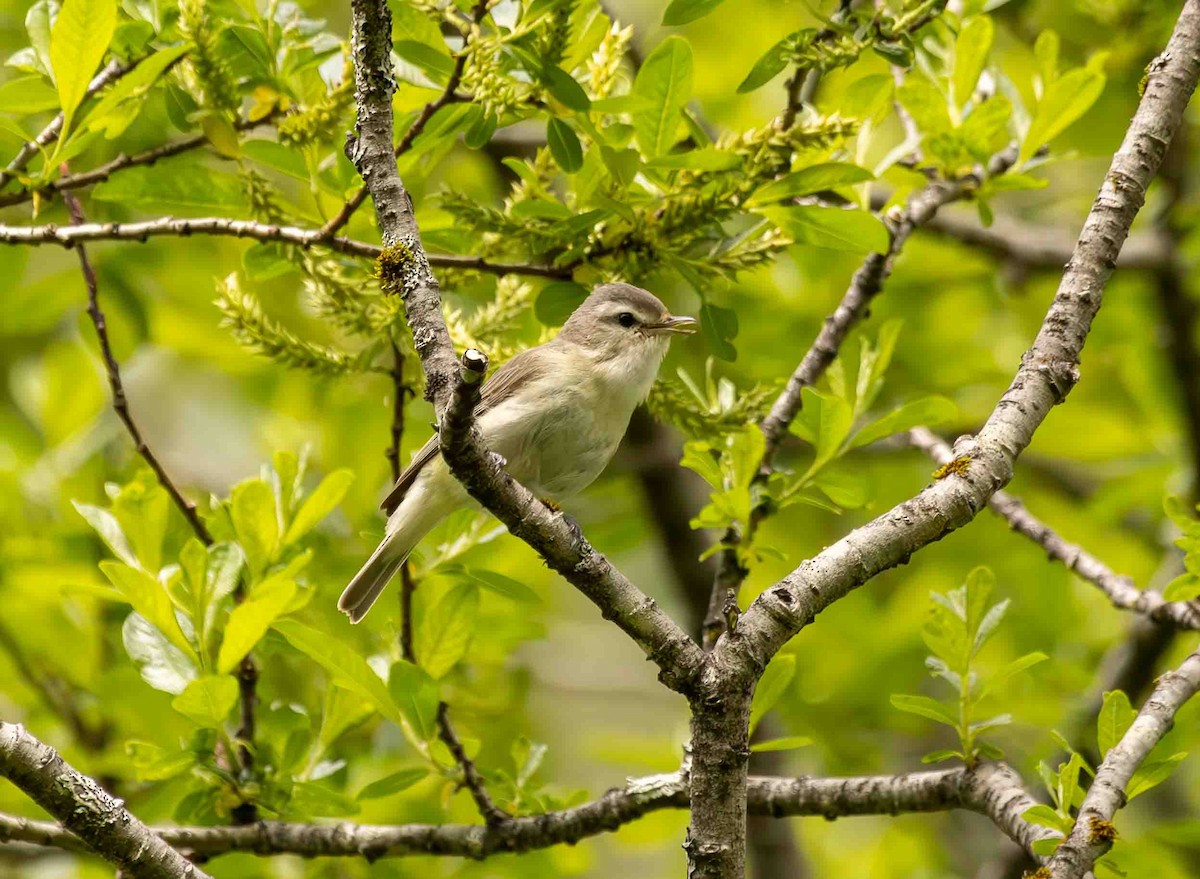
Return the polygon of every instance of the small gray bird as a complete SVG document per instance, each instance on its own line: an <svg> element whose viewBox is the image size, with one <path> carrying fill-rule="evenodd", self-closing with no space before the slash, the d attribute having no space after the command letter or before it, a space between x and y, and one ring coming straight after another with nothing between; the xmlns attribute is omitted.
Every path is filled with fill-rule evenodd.
<svg viewBox="0 0 1200 879"><path fill-rule="evenodd" d="M505 458L508 473L540 497L558 500L576 494L597 478L614 454L636 406L647 397L673 334L694 334L698 324L693 318L672 316L658 298L644 290L621 282L598 286L569 318L558 335L549 342L518 354L484 384L475 420L485 447ZM448 514L475 503L441 459L436 435L425 444L399 479L381 507L389 514L385 538L344 591L337 605L355 624L362 619L420 540Z"/></svg>

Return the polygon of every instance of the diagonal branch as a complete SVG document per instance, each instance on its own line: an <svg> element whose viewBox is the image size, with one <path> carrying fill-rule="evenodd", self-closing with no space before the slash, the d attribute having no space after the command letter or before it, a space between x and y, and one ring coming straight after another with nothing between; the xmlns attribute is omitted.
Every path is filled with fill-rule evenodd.
<svg viewBox="0 0 1200 879"><path fill-rule="evenodd" d="M501 853L519 853L577 841L621 828L656 810L688 808L687 779L678 772L629 780L623 788L614 788L588 804L540 815L514 818L497 827L459 824L358 825L263 822L241 827L165 827L152 829L167 844L206 858L239 851L264 856L288 854L310 857L363 857L369 859L423 855L459 856L478 859ZM1004 833L1025 847L1053 832L1024 822L1019 814L1037 802L1024 790L1020 777L1006 765L997 762L970 770L961 768L888 775L835 778L798 778L750 777L748 784L748 810L753 814L778 817L822 817L828 820L851 816L929 813L961 808L988 816ZM83 851L78 839L56 824L0 814L0 840Z"/></svg>
<svg viewBox="0 0 1200 879"><path fill-rule="evenodd" d="M51 748L30 735L20 726L0 721L0 773L61 822L64 828L85 842L98 854L121 869L122 874L137 879L208 879L208 874L190 862L126 810L122 802L105 792L96 782L74 770Z"/></svg>
<svg viewBox="0 0 1200 879"><path fill-rule="evenodd" d="M306 248L316 246L357 257L378 258L382 251L379 246L343 237L324 238L318 230L226 218L184 218L162 217L151 220L126 223L87 223L65 227L52 224L29 227L0 225L0 244L27 245L55 244L69 248L82 241L117 240L144 242L150 238L166 236L185 237L198 234L283 242ZM471 270L500 275L515 274L557 278L569 278L574 267L496 263L478 257L447 254L427 255L430 265L454 269Z"/></svg>
<svg viewBox="0 0 1200 879"><path fill-rule="evenodd" d="M1139 106L1088 216L1051 308L1013 381L976 438L959 443L954 466L920 494L844 537L764 592L742 618L737 631L718 644L717 651L744 675L753 678L762 672L771 656L823 609L884 570L903 563L914 552L973 520L991 496L1011 479L1014 463L1052 407L1064 400L1078 378L1078 363L1091 324L1099 309L1104 285L1110 276L1133 219L1144 202L1146 189L1161 163L1200 75L1200 0L1187 0L1166 50L1150 66Z"/></svg>
<svg viewBox="0 0 1200 879"><path fill-rule="evenodd" d="M699 648L675 622L619 572L564 520L504 473L494 459L484 453L470 431L472 412L447 409L461 378L441 309L439 287L423 248L410 198L399 176L391 145L393 80L390 74L391 28L390 13L384 0L356 0L352 3L358 137L347 149L372 195L385 247L378 264L385 290L403 295L409 324L426 376L426 394L443 418L442 451L455 477L517 536L524 540L633 638L662 669L662 680L674 689L687 690L704 661ZM449 436L461 437L462 442L446 443Z"/></svg>
<svg viewBox="0 0 1200 879"><path fill-rule="evenodd" d="M62 130L64 116L60 111L33 140L23 144L17 154L0 173L0 188L6 185L26 167L33 157L50 144L57 140ZM89 84L84 97L89 97L130 72L141 60L128 63L113 59L99 71Z"/></svg>
<svg viewBox="0 0 1200 879"><path fill-rule="evenodd" d="M1158 622L1166 622L1183 629L1200 629L1200 609L1190 602L1167 602L1158 591L1138 589L1130 577L1116 573L1098 558L1079 546L1066 541L1050 527L1031 514L1020 499L1004 491L997 491L987 501L989 507L1008 522L1011 528L1041 546L1050 558L1060 562L1081 577L1101 589L1116 608L1133 611ZM910 432L910 442L942 466L954 460L954 451L926 428L916 428Z"/></svg>
<svg viewBox="0 0 1200 879"><path fill-rule="evenodd" d="M1048 864L1050 879L1081 879L1110 847L1115 834L1111 822L1116 812L1126 804L1126 786L1158 742L1171 730L1176 712L1200 690L1200 653L1192 653L1178 669L1165 673L1128 730L1118 743L1112 747L1097 770L1095 778L1085 797L1074 826L1066 841L1058 848Z"/></svg>

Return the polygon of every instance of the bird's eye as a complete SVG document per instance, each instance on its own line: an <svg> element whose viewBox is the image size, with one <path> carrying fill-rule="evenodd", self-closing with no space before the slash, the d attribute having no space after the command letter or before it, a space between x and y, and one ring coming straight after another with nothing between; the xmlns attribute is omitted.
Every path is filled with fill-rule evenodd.
<svg viewBox="0 0 1200 879"><path fill-rule="evenodd" d="M623 312L619 314L617 319L621 326L627 328L633 327L637 323L635 316L629 312Z"/></svg>

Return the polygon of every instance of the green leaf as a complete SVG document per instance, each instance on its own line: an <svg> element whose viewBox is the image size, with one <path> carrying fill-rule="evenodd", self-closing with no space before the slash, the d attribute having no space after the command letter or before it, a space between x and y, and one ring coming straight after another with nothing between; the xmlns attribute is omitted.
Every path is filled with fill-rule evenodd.
<svg viewBox="0 0 1200 879"><path fill-rule="evenodd" d="M1008 679L1049 658L1046 654L1039 651L1035 651L1018 658L993 675L980 689L977 699L981 700L993 692Z"/></svg>
<svg viewBox="0 0 1200 879"><path fill-rule="evenodd" d="M81 122L82 127L93 129L103 126L120 105L127 101L144 95L174 62L189 51L191 47L187 44L161 49L139 64L103 93L103 97L91 108ZM124 130L125 124L118 129L108 128L107 136L111 139ZM138 102L139 110L144 102Z"/></svg>
<svg viewBox="0 0 1200 879"><path fill-rule="evenodd" d="M424 669L404 660L400 660L393 664L389 672L388 689L391 698L414 732L422 742L431 740L436 735L436 718L439 701L438 685Z"/></svg>
<svg viewBox="0 0 1200 879"><path fill-rule="evenodd" d="M662 22L663 26L681 26L699 19L709 14L724 2L724 0L672 0L668 6L663 16Z"/></svg>
<svg viewBox="0 0 1200 879"><path fill-rule="evenodd" d="M479 605L479 587L472 583L464 583L450 589L426 614L421 628L417 654L423 667L435 681L445 676L462 658L465 654L473 633Z"/></svg>
<svg viewBox="0 0 1200 879"><path fill-rule="evenodd" d="M59 11L60 3L49 0L37 0L29 9L25 17L25 25L36 62L34 66L54 78L51 56L51 39L52 17Z"/></svg>
<svg viewBox="0 0 1200 879"><path fill-rule="evenodd" d="M1072 751L1068 762L1060 769L1058 777L1058 801L1062 811L1066 812L1076 804L1076 798L1081 795L1081 789L1079 785L1079 775L1084 767L1084 762L1082 756L1076 752Z"/></svg>
<svg viewBox="0 0 1200 879"><path fill-rule="evenodd" d="M184 652L167 640L157 628L138 613L134 612L127 617L122 628L123 646L147 684L160 691L177 694L183 691L189 682L196 677L196 665Z"/></svg>
<svg viewBox="0 0 1200 879"><path fill-rule="evenodd" d="M207 168L194 159L179 157L150 166L130 167L93 188L93 197L101 201L120 204L128 208L165 211L177 216L192 213L236 214L245 210L242 185L236 176Z"/></svg>
<svg viewBox="0 0 1200 879"><path fill-rule="evenodd" d="M1126 787L1126 796L1130 800L1146 792L1165 781L1175 769L1187 756L1187 752L1181 752L1164 759L1143 763L1135 772Z"/></svg>
<svg viewBox="0 0 1200 879"><path fill-rule="evenodd" d="M534 304L534 313L537 320L545 326L561 326L571 314L589 295L588 289L573 281L551 281L540 290Z"/></svg>
<svg viewBox="0 0 1200 879"><path fill-rule="evenodd" d="M110 510L96 506L72 501L75 508L99 535L109 549L120 561L132 567L140 566L117 519Z"/></svg>
<svg viewBox="0 0 1200 879"><path fill-rule="evenodd" d="M1048 857L1052 855L1062 843L1065 837L1047 837L1035 840L1031 845L1030 848L1033 853L1044 857Z"/></svg>
<svg viewBox="0 0 1200 879"><path fill-rule="evenodd" d="M376 710L398 725L404 722L404 718L389 695L388 688L363 657L352 648L336 637L301 624L293 620L280 620L273 623L273 628L285 637L295 648L320 664L330 675L335 684L355 693L375 706Z"/></svg>
<svg viewBox="0 0 1200 879"><path fill-rule="evenodd" d="M922 764L932 764L954 759L965 760L961 752L951 749L941 749L925 754L921 759Z"/></svg>
<svg viewBox="0 0 1200 879"><path fill-rule="evenodd" d="M1048 805L1039 804L1029 808L1022 814L1022 818L1030 823L1068 834L1073 827L1074 821L1069 817L1064 816Z"/></svg>
<svg viewBox="0 0 1200 879"><path fill-rule="evenodd" d="M1200 596L1200 575L1191 572L1187 572L1172 579L1163 589L1163 598L1168 601L1190 601Z"/></svg>
<svg viewBox="0 0 1200 879"><path fill-rule="evenodd" d="M271 626L288 608L296 593L297 586L293 580L272 576L257 586L249 599L233 609L227 622L218 657L218 671L224 674L233 671L260 640Z"/></svg>
<svg viewBox="0 0 1200 879"><path fill-rule="evenodd" d="M678 36L671 36L658 45L645 60L637 74L632 90L633 95L651 102L651 109L634 114L633 123L642 154L652 158L666 154L674 145L682 112L691 96L692 84L692 49L686 40Z"/></svg>
<svg viewBox="0 0 1200 879"><path fill-rule="evenodd" d="M758 212L765 216L798 244L806 244L859 254L868 252L886 253L890 245L890 236L886 227L877 217L865 211L812 205L795 205L784 207L760 208Z"/></svg>
<svg viewBox="0 0 1200 879"><path fill-rule="evenodd" d="M433 81L439 85L445 85L453 74L454 62L445 51L441 51L426 43L413 40L400 40L394 44L394 52L401 58L417 67Z"/></svg>
<svg viewBox="0 0 1200 879"><path fill-rule="evenodd" d="M938 396L930 396L906 403L875 421L867 425L855 434L850 443L850 448L856 448L908 430L919 425L935 425L953 421L958 415L957 406L947 398Z"/></svg>
<svg viewBox="0 0 1200 879"><path fill-rule="evenodd" d="M265 481L258 479L245 481L234 488L231 495L231 514L234 528L238 541L246 555L247 562L254 577L258 578L274 559L279 543L279 525L274 491Z"/></svg>
<svg viewBox="0 0 1200 879"><path fill-rule="evenodd" d="M1047 30L1039 33L1034 46L1034 54L1037 61L1038 75L1042 83L1043 93L1053 83L1057 76L1060 46L1060 39L1055 31Z"/></svg>
<svg viewBox="0 0 1200 879"><path fill-rule="evenodd" d="M85 97L88 86L104 57L116 27L117 19L117 3L113 0L65 0L53 25L50 38L49 56L64 118L61 137L65 139L70 131L74 114Z"/></svg>
<svg viewBox="0 0 1200 879"><path fill-rule="evenodd" d="M771 81L788 66L797 34L792 34L779 41L767 50L758 60L744 79L737 88L737 94L743 94L756 90Z"/></svg>
<svg viewBox="0 0 1200 879"><path fill-rule="evenodd" d="M291 545L309 532L323 519L333 511L342 500L354 479L354 473L347 469L340 469L327 475L310 495L306 498L290 524L283 541L285 545Z"/></svg>
<svg viewBox="0 0 1200 879"><path fill-rule="evenodd" d="M1121 689L1104 693L1102 705L1097 721L1097 742L1101 757L1106 756L1109 750L1118 743L1131 726L1137 714L1126 694Z"/></svg>
<svg viewBox="0 0 1200 879"><path fill-rule="evenodd" d="M360 802L367 800L378 799L391 796L403 791L429 776L430 770L423 766L415 766L400 770L365 786L355 798Z"/></svg>
<svg viewBox="0 0 1200 879"><path fill-rule="evenodd" d="M57 109L59 105L59 99L56 91L46 83L42 76L36 75L11 80L0 86L0 112L17 116L22 116Z"/></svg>
<svg viewBox="0 0 1200 879"><path fill-rule="evenodd" d="M718 359L730 362L736 360L737 352L732 342L740 329L736 311L705 302L701 307L700 316L702 333L706 343L711 351Z"/></svg>
<svg viewBox="0 0 1200 879"><path fill-rule="evenodd" d="M591 102L585 91L571 75L557 66L553 65L543 68L541 72L543 81L551 94L569 109L579 112L587 112L591 106Z"/></svg>
<svg viewBox="0 0 1200 879"><path fill-rule="evenodd" d="M532 604L540 603L541 599L537 592L525 584L515 579L493 571L470 568L460 568L459 573L492 592L519 603Z"/></svg>
<svg viewBox="0 0 1200 879"><path fill-rule="evenodd" d="M654 168L685 169L699 171L720 171L731 170L740 166L742 159L737 154L710 147L700 148L658 157L648 162L646 166Z"/></svg>
<svg viewBox="0 0 1200 879"><path fill-rule="evenodd" d="M913 119L921 133L927 136L949 132L953 127L947 106L946 99L933 83L923 76L909 75L897 90L896 98Z"/></svg>
<svg viewBox="0 0 1200 879"><path fill-rule="evenodd" d="M568 124L557 118L551 118L547 125L547 141L552 155L557 163L565 172L572 174L580 170L583 164L583 153L581 144L575 132Z"/></svg>
<svg viewBox="0 0 1200 879"><path fill-rule="evenodd" d="M748 208L780 201L815 192L840 186L859 183L875 179L874 175L868 170L852 163L828 162L810 166L771 182L754 192L746 202Z"/></svg>
<svg viewBox="0 0 1200 879"><path fill-rule="evenodd" d="M1090 66L1069 71L1049 86L1040 102L1021 147L1018 165L1029 161L1040 148L1051 141L1084 115L1101 95L1106 82L1106 76L1100 71Z"/></svg>
<svg viewBox="0 0 1200 879"><path fill-rule="evenodd" d="M892 706L900 710L942 723L957 728L959 721L947 706L929 697L913 695L893 694L890 699Z"/></svg>
<svg viewBox="0 0 1200 879"><path fill-rule="evenodd" d="M752 701L749 723L750 734L754 731L762 717L777 703L787 690L795 674L796 659L793 654L776 655L769 664L757 683Z"/></svg>
<svg viewBox="0 0 1200 879"><path fill-rule="evenodd" d="M791 750L812 745L813 739L803 736L790 736L759 742L751 745L751 751L756 753Z"/></svg>
<svg viewBox="0 0 1200 879"><path fill-rule="evenodd" d="M979 16L968 21L959 32L955 45L954 67L951 82L951 95L958 109L962 109L971 97L986 64L993 40L994 30L992 20L986 16Z"/></svg>
<svg viewBox="0 0 1200 879"><path fill-rule="evenodd" d="M212 729L219 728L237 703L239 695L238 683L233 677L226 675L219 676L209 675L191 681L184 690L172 702L172 707L202 728Z"/></svg>
<svg viewBox="0 0 1200 879"><path fill-rule="evenodd" d="M164 585L143 570L118 562L105 561L100 563L100 569L110 581L130 603L134 610L159 630L167 640L193 662L197 662L196 652L182 631L175 614L175 610Z"/></svg>

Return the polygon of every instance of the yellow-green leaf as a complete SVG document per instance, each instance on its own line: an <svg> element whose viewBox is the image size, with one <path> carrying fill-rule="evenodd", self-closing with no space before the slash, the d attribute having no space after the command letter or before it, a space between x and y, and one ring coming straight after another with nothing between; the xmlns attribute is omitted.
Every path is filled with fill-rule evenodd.
<svg viewBox="0 0 1200 879"><path fill-rule="evenodd" d="M334 510L344 497L354 478L353 472L347 469L340 469L327 475L316 488L304 501L292 521L284 538L284 544L289 545L298 540L314 528L317 524Z"/></svg>
<svg viewBox="0 0 1200 879"><path fill-rule="evenodd" d="M961 109L971 97L985 65L993 42L994 30L992 20L986 16L980 16L972 19L963 26L956 40L953 76L951 80L952 97L957 108Z"/></svg>
<svg viewBox="0 0 1200 879"><path fill-rule="evenodd" d="M239 693L237 681L233 677L225 675L219 676L210 675L191 681L187 686L172 702L173 708L190 719L199 726L205 728L219 728L237 702Z"/></svg>
<svg viewBox="0 0 1200 879"><path fill-rule="evenodd" d="M651 108L634 116L634 127L642 153L651 158L666 154L674 144L682 112L691 95L692 83L692 51L689 43L680 36L672 36L665 40L648 56L638 72L632 91L636 96L647 100Z"/></svg>
<svg viewBox="0 0 1200 879"><path fill-rule="evenodd" d="M88 86L103 58L114 33L117 21L117 5L115 0L65 0L52 27L50 41L50 59L64 120L61 138L65 138L69 132L73 116L86 95Z"/></svg>
<svg viewBox="0 0 1200 879"><path fill-rule="evenodd" d="M472 583L462 583L449 591L427 612L419 641L417 653L422 667L435 680L445 676L461 659L465 653L473 633L479 605L479 587Z"/></svg>
<svg viewBox="0 0 1200 879"><path fill-rule="evenodd" d="M1100 96L1106 83L1106 76L1097 69L1090 66L1070 71L1057 79L1047 88L1020 149L1019 164L1025 163L1044 145L1050 142L1085 114Z"/></svg>
<svg viewBox="0 0 1200 879"><path fill-rule="evenodd" d="M758 210L797 243L862 254L866 252L884 253L888 250L890 239L887 229L879 219L866 211L810 205L765 208Z"/></svg>
<svg viewBox="0 0 1200 879"><path fill-rule="evenodd" d="M296 582L274 575L255 588L251 598L233 609L225 628L224 637L218 654L218 671L225 673L231 672L260 640L274 621L286 611L296 592Z"/></svg>
<svg viewBox="0 0 1200 879"><path fill-rule="evenodd" d="M163 584L144 571L119 562L106 561L100 563L100 569L131 605L135 611L148 621L173 645L179 649L193 662L197 661L195 650L182 632L175 614L175 609Z"/></svg>

